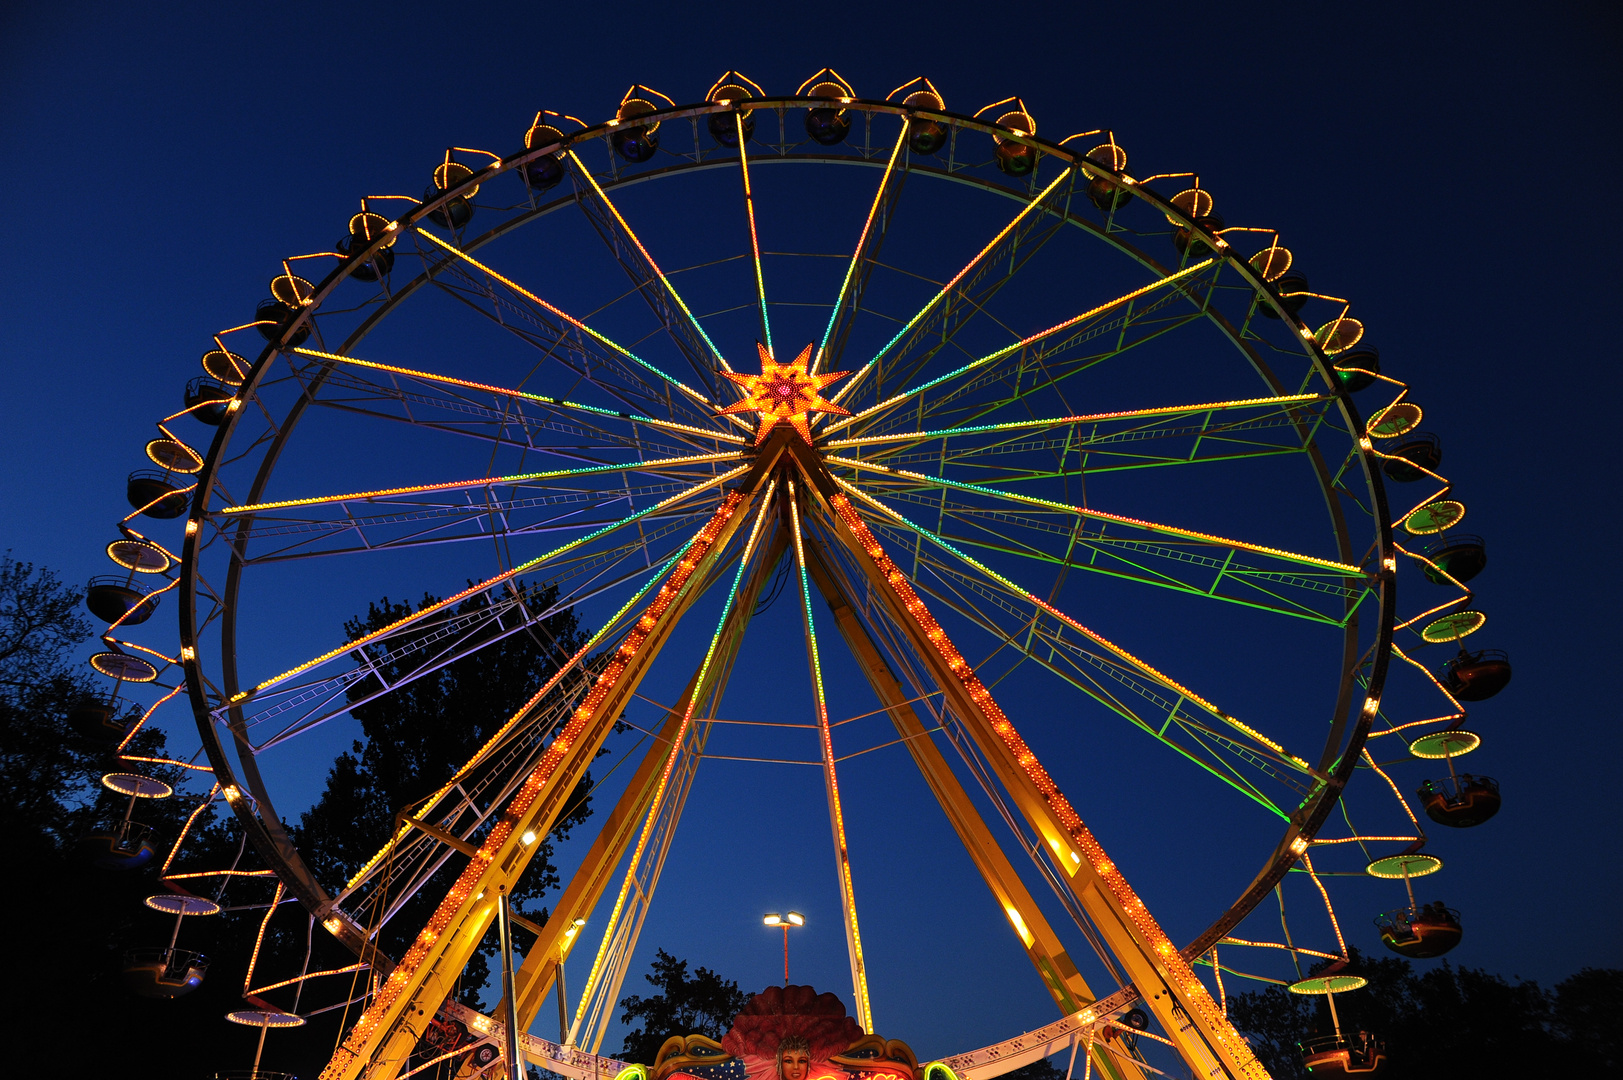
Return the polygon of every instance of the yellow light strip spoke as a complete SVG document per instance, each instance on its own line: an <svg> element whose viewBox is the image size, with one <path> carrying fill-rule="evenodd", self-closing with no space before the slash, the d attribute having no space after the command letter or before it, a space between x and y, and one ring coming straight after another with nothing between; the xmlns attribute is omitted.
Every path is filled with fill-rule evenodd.
<svg viewBox="0 0 1623 1080"><path fill-rule="evenodd" d="M827 449L840 449L916 440L924 440L990 432L1013 431L1067 425L1077 425L1127 419L1135 419L1257 407L1310 405L1334 400L1334 395L1320 394L1299 394L1149 408L999 423L831 440L820 444Z"/></svg>
<svg viewBox="0 0 1623 1080"><path fill-rule="evenodd" d="M774 352L767 304L751 182L747 158L746 139L743 127L743 112L735 112L743 189L748 222L762 328L767 353Z"/></svg>
<svg viewBox="0 0 1623 1080"><path fill-rule="evenodd" d="M829 434L918 395L937 385L989 364L1116 307L1161 288L1180 281L1211 266L1217 259L1213 257L1191 265L1166 277L1129 292L984 356L910 390L903 391L884 401L826 427L824 433ZM836 404L850 388L854 378L835 399Z"/></svg>
<svg viewBox="0 0 1623 1080"><path fill-rule="evenodd" d="M874 1030L847 840L831 738L831 729L814 623L810 581L807 569L799 510L792 478L789 485L791 520L806 632L808 654L816 702L818 727L842 903L858 1022L866 1032Z"/></svg>
<svg viewBox="0 0 1623 1080"><path fill-rule="evenodd" d="M551 560L614 530L743 475L752 466L745 464L735 469L695 485L645 509L516 566L505 572L473 585L411 615L406 616L373 632L309 660L233 696L229 703L235 705L279 683L386 636L407 624L451 607L467 598L538 567Z"/></svg>
<svg viewBox="0 0 1623 1080"><path fill-rule="evenodd" d="M558 308L456 247L419 226L415 229L420 235L537 304L625 358L656 375L694 401L702 405L707 413L715 413L719 407L704 394L669 375L657 367Z"/></svg>
<svg viewBox="0 0 1623 1080"><path fill-rule="evenodd" d="M699 335L710 349L714 359L723 371L732 371L730 366L641 241L628 222L572 149L566 151L578 169L578 174L584 178L604 205L624 230L646 262Z"/></svg>
<svg viewBox="0 0 1623 1080"><path fill-rule="evenodd" d="M816 374L824 358L835 326L842 311L861 260L867 240L883 200L900 153L907 139L911 124L911 117L903 116L901 129L869 211L828 322L824 335L809 369L810 374Z"/></svg>
<svg viewBox="0 0 1623 1080"><path fill-rule="evenodd" d="M845 490L910 531L927 539L986 576L1045 612L1161 685L1183 696L1232 728L1272 751L1286 762L1303 771L1312 771L1305 760L1285 751L1281 744L1223 710L1207 699L1101 635L1093 631L1049 603L961 551L937 535L912 523L909 519L836 476L835 481Z"/></svg>
<svg viewBox="0 0 1623 1080"><path fill-rule="evenodd" d="M907 333L925 317L995 248L1030 214L1040 206L1074 171L1066 168L1040 193L1023 207L1008 224L1001 230L900 329L856 374L835 399L835 403L849 393Z"/></svg>
<svg viewBox="0 0 1623 1080"><path fill-rule="evenodd" d="M679 466L741 460L746 456L741 450L713 454L694 455L565 470L557 470L446 482L261 503L221 508L215 512L223 516L233 516L288 508L367 500L395 496L534 482L541 480L589 476L628 471L652 471Z"/></svg>
<svg viewBox="0 0 1623 1080"><path fill-rule="evenodd" d="M673 739L657 784L649 803L646 818L603 933L598 950L578 1001L570 1035L572 1041L585 1019L594 992L604 973L604 965L613 944L615 933L630 893L635 886L638 868L660 814L665 793L681 753L682 746L694 714L704 696L706 679L728 622L743 578L765 522L769 515L776 483L774 478L763 493L761 506L740 558L737 572L688 700L683 718Z"/></svg>
<svg viewBox="0 0 1623 1080"><path fill-rule="evenodd" d="M933 486L972 492L1017 503L1071 514L1079 517L1122 524L1158 533L1251 552L1362 578L1367 577L1360 568L1348 564L1182 528L1070 505L1058 502L924 474L857 459L830 456L825 459L829 464L896 477Z"/></svg>
<svg viewBox="0 0 1623 1080"><path fill-rule="evenodd" d="M348 365L393 373L420 380L457 386L535 402L556 408L580 411L599 416L629 421L657 428L726 442L742 444L746 441L742 437L719 432L715 430L639 414L587 405L558 398L388 364L301 347L291 350L296 354L343 363Z"/></svg>

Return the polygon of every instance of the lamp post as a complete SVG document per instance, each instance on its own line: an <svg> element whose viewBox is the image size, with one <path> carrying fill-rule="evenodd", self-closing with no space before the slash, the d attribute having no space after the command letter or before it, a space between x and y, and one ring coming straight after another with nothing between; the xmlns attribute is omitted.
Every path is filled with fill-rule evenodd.
<svg viewBox="0 0 1623 1080"><path fill-rule="evenodd" d="M784 981L785 988L789 985L788 936L788 930L791 926L799 927L804 925L805 919L802 914L794 911L790 911L785 915L771 913L764 916L763 923L769 927L781 927L783 934Z"/></svg>

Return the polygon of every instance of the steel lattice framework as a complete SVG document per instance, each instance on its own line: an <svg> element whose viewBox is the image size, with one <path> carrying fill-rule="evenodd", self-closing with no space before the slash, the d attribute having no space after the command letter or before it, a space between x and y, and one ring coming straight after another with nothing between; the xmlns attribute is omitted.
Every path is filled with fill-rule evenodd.
<svg viewBox="0 0 1623 1080"><path fill-rule="evenodd" d="M236 390L208 452L195 454L177 588L185 686L218 790L285 891L370 971L357 1018L323 1077L398 1076L450 990L580 780L680 626L709 644L654 728L645 754L517 973L514 1005L522 1027L534 1020L588 914L606 920L569 1034L596 1053L754 611L782 574L801 611L818 741L859 1023L873 1030L857 902L862 862L848 840L823 662L834 628L926 783L1066 1020L1041 1040L954 1063L970 1077L995 1075L1062 1036L1085 1041L1092 1067L1119 1080L1143 1075L1142 1059L1098 1042L1136 1001L1197 1076L1265 1075L1191 965L1217 962L1214 949L1295 869L1323 890L1308 852L1340 800L1378 720L1396 631L1467 602L1470 591L1401 623L1395 609L1396 526L1451 513L1443 490L1393 518L1374 442L1419 422L1405 390L1368 422L1359 413L1336 361L1363 333L1340 300L1280 286L1291 258L1272 229L1223 229L1197 176L1133 178L1112 134L1045 142L1017 99L995 121L945 111L938 96L834 97L827 81L794 97L769 97L728 84L702 104L640 112L564 134L565 118L543 113L519 154L449 150L424 200L366 200L331 274L311 285L287 261L271 288L282 313L256 324L270 342L250 363L219 337L204 365ZM604 612L590 637L440 790L402 813L391 840L346 883L322 882L282 826L263 755L569 608ZM1275 824L1272 845L1239 895L1214 899L1207 929L1180 945L1164 932L1037 753L1054 738L1023 709L1016 670L1140 731L1163 759ZM313 581L341 559L408 560L487 548L498 564L464 589L330 649L294 642L268 667L253 582ZM1278 709L1230 711L1156 641L1110 630L1122 596L1283 623L1324 657L1319 682ZM632 226L650 191L728 190L748 249L660 266L652 233ZM873 177L851 236L814 221L819 248L778 251L765 176L853 174ZM624 276L623 293L584 308L576 281L538 273L499 241L530 228L556 253L593 236ZM992 222L943 268L909 270L904 190L972 205L954 231ZM471 318L529 364L510 371L435 339L390 338L386 319L433 303L433 319ZM1029 891L1016 862L1045 881L1118 986L1096 993ZM431 881L452 883L404 955L384 956L376 933ZM328 430L431 450L366 458L333 451ZM1272 523L1230 513L1216 495L1261 490L1281 512ZM800 308L813 308L821 338L790 342ZM832 142L799 137L801 121L846 126ZM1333 312L1317 329L1298 317L1309 299ZM664 132L658 164L642 164L637 146ZM1084 270L1076 251L1109 255L1111 271ZM1150 239L1170 236L1176 260L1153 256ZM1346 838L1420 846L1419 835ZM1139 362L1168 374L1117 379ZM302 451L328 467L292 469Z"/></svg>

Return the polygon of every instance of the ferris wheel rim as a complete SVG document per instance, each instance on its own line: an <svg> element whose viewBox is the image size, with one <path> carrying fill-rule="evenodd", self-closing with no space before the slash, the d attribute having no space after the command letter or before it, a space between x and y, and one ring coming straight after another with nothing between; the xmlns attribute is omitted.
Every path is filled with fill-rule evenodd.
<svg viewBox="0 0 1623 1080"><path fill-rule="evenodd" d="M1337 767L1325 782L1310 812L1291 826L1250 887L1186 950L1196 953L1249 912L1296 857L1288 846L1297 836L1311 835L1335 806L1374 716L1362 713L1356 729L1349 736ZM919 112L887 103L856 99L843 107L870 114L924 115L945 120L959 127L1021 142L1061 159L1087 175L1120 179L1064 147L956 114ZM421 205L404 219L415 224L468 188L489 182L492 178L565 147L607 137L612 125L604 124L572 134L567 140L518 153L469 176L461 186L445 190L439 199ZM283 342L315 313L337 285L350 275L362 259L344 262L316 286L309 306L299 320L283 328L280 341L268 341L244 383L243 395L253 393L274 357L283 350ZM196 662L186 665L188 692L208 756L225 783L237 777L220 746L215 713L208 708ZM1395 608L1389 575L1379 591L1380 626L1370 652L1375 660L1366 680L1370 695L1379 697L1390 649ZM197 645L197 536L189 529L183 549L181 612L183 646ZM229 444L236 417L230 417L217 433L193 496L192 519L199 519L213 490L217 462ZM733 161L724 157L707 161L686 162L657 170L630 172L622 169L603 183L610 190L698 170L729 167ZM302 903L319 917L327 914L334 905L284 834L280 838L305 873L287 884ZM1383 559L1391 550L1392 541L1381 478L1362 454L1359 461L1377 509L1376 520ZM567 205L573 198L561 198L500 225L461 247L470 252ZM1072 211L1065 211L1064 221L1079 226L1160 275L1168 273L1163 266L1119 237L1112 237ZM341 353L353 348L373 327L427 281L426 271L365 322L340 347ZM225 604L234 682L236 605L226 601L235 596L241 567L233 561ZM762 160L822 164L853 164L874 166L876 162L825 153ZM735 110L733 106L706 105L667 109L647 119L679 119ZM1015 199L1030 199L1031 194L976 178L941 172L941 176ZM238 817L251 825L258 846L267 819L256 813L251 800L237 800L233 805ZM751 109L812 107L822 102L820 98L761 98ZM1136 188L1134 194L1155 206L1171 220L1181 217L1182 211L1145 188ZM1359 430L1358 412L1347 393L1339 393L1336 402L1351 430ZM1319 348L1304 344L1305 350L1326 380L1333 380L1333 368ZM253 789L264 789L249 756L238 759ZM1236 253L1228 256L1229 264L1244 278L1252 278L1251 268ZM267 466L255 486L270 476L285 437L278 435L277 450L267 456ZM272 812L267 840L278 849L279 821ZM1350 693L1355 681L1352 664L1342 680L1342 696ZM923 175L937 175L929 166L910 164L909 168ZM1222 333L1237 344L1241 343L1231 327L1219 326ZM1332 493L1320 479L1320 485L1327 497ZM1263 292L1260 282L1252 281L1260 296ZM286 437L298 425L287 424ZM227 694L237 693L234 686L226 687ZM1213 311L1214 322L1222 317Z"/></svg>

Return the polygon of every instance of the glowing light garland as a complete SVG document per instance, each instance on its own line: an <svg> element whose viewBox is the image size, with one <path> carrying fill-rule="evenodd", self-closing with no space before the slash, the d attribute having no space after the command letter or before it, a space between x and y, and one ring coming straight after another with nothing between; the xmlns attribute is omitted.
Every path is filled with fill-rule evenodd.
<svg viewBox="0 0 1623 1080"><path fill-rule="evenodd" d="M679 561L653 601L629 631L581 705L577 707L497 821L475 855L390 975L378 986L372 1000L321 1074L321 1080L338 1080L371 1044L373 1033L396 1013L395 1006L443 933L451 926L492 864L526 817L569 751L686 586L696 568L706 559L717 537L744 500L742 492L730 492L695 539L686 556Z"/></svg>
<svg viewBox="0 0 1623 1080"><path fill-rule="evenodd" d="M1061 827L1066 830L1149 951L1162 974L1200 1018L1218 1050L1237 1065L1247 1080L1267 1080L1268 1074L1204 986L1097 841L986 688L918 596L901 570L887 555L845 494L837 492L830 500L835 511L889 585L896 603L914 619L926 639L945 663L1007 751L1027 775Z"/></svg>
<svg viewBox="0 0 1623 1080"><path fill-rule="evenodd" d="M831 730L816 634L798 503L791 479L789 503L811 671L816 701L818 726L846 926L852 965L853 989L858 1021L864 1031L874 1031L869 991L866 976L848 847L831 738Z"/></svg>

